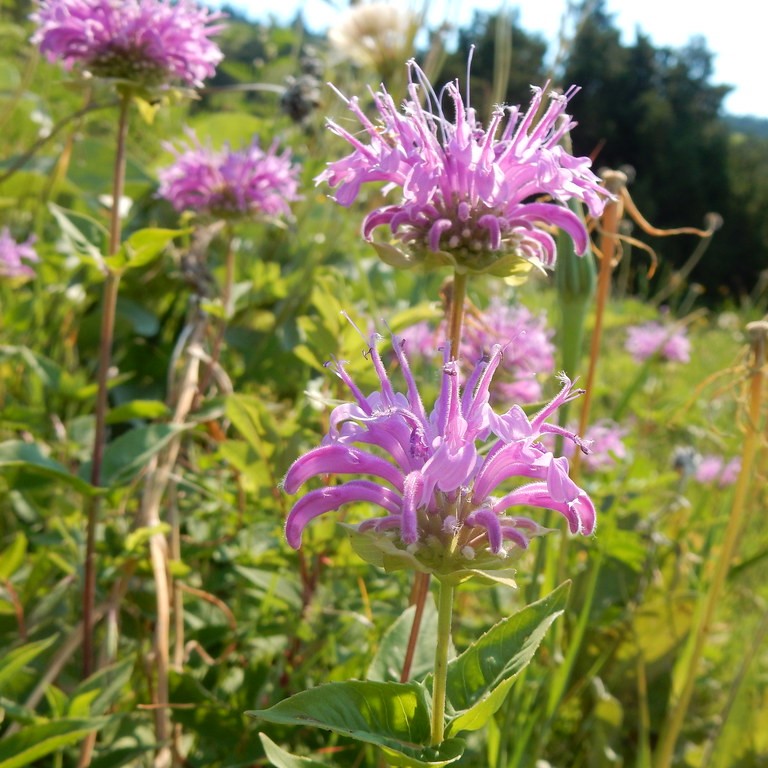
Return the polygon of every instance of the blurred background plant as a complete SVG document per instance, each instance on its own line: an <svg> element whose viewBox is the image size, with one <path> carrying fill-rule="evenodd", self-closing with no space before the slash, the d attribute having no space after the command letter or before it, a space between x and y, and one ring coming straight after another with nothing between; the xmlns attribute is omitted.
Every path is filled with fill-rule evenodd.
<svg viewBox="0 0 768 768"><path fill-rule="evenodd" d="M171 247L123 275L117 307L98 554L94 674L81 681L81 592L87 464L93 440L100 281L93 251L109 224L115 98L95 84L82 88L29 44L31 3L6 0L0 9L0 221L18 244L35 237L31 277L0 276L0 740L0 767L82 763L79 745L86 733L97 733L92 765L295 765L275 744L330 766L378 765L373 752L339 735L255 723L242 715L320 683L368 675L370 665L403 655L406 637L381 637L408 606L409 579L361 564L329 518L307 529L302 553L289 551L281 535L288 504L277 488L290 463L326 432L329 407L343 392L323 364L335 355L366 391L376 385L358 337L340 313L345 309L362 324L384 318L395 331L440 319L443 275L393 272L359 236L359 220L381 201L371 192L347 209L330 203L312 180L346 148L322 126L328 117L348 126L346 108L323 82L362 96L385 78L392 95L403 96L408 56L416 55L434 82L465 77L469 45L477 45L471 72L472 103L485 120L496 102L527 104L530 84L582 85L570 105L580 126L573 136L576 154L593 154L596 166L634 167L627 186L639 211L657 227L699 226L716 210L724 223L700 255L695 237L654 238L635 226L630 239L622 235L603 316L600 363L592 389L589 425L622 429L604 464L581 467L582 481L600 507L597 537L561 549L557 537L517 562L519 591L465 589L455 639L459 649L565 571L576 576L566 620L519 679L484 739L473 735L460 764L493 768L512 766L761 766L768 761L768 689L765 678L768 541L760 521L768 506L765 407L761 398L759 336L743 333L767 311L768 130L763 123L728 119L720 108L727 87L711 82L711 54L700 41L679 50L657 48L646 36L624 45L603 2L586 4L553 74L547 71L545 41L524 31L509 13L478 14L467 29L423 29L423 14L398 17L403 36L374 35L368 59L302 27L250 21L231 12L217 41L226 56L193 102L171 100L130 115L122 208L125 239L143 228L190 228L158 193L160 170L174 161L164 142L178 143L187 127L212 148L285 145L300 169L300 198L282 223L243 218L228 238L216 222L176 237ZM494 329L496 306L548 320L560 367L565 349L556 279L542 277L503 290L476 279L468 292L476 328ZM159 534L169 542L167 569L175 587L168 702L158 701L154 638L158 616L150 541ZM211 319L199 361L208 386L176 428L173 417L193 304ZM639 364L625 346L630 327L658 322L661 302L670 333L685 328L690 360L669 363L654 354ZM180 433L160 521L136 524L148 469ZM689 674L695 691L671 747L666 727ZM169 704L170 737L157 743L157 705ZM228 254L233 242L238 252L226 311L217 286L229 285ZM734 464L751 435L753 454L744 480ZM726 530L738 520L723 573L717 574ZM700 631L705 596L715 593L710 622ZM355 5L334 35L356 14L391 11ZM536 377L542 400L553 394L548 375ZM587 298L585 337L594 327L594 300ZM420 643L434 647L434 627L426 620ZM215 367L204 356L221 335ZM645 248L651 248L659 267L650 276ZM585 344L575 372L586 373Z"/></svg>

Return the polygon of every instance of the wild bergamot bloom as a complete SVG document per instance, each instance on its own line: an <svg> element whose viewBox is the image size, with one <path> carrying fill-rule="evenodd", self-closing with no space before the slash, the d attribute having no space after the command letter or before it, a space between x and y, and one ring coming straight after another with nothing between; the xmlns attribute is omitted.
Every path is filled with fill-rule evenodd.
<svg viewBox="0 0 768 768"><path fill-rule="evenodd" d="M690 341L684 326L667 324L654 321L650 321L640 325L628 327L625 348L632 356L636 362L641 363L655 356L663 360L674 362L687 363L690 359Z"/></svg>
<svg viewBox="0 0 768 768"><path fill-rule="evenodd" d="M526 306L510 304L494 297L483 312L475 308L466 312L459 357L465 360L478 360L498 342L505 343L503 358L495 376L491 401L496 405L525 404L534 403L542 399L542 389L539 377L552 375L555 368L555 349L552 341L553 331L548 327L544 314L535 315ZM423 322L408 328L402 334L421 356L431 358L438 350L441 342L447 335L447 321L444 320L436 329Z"/></svg>
<svg viewBox="0 0 768 768"><path fill-rule="evenodd" d="M34 275L34 269L28 264L38 262L39 258L33 246L35 239L34 235L29 237L26 241L18 242L12 237L8 228L4 226L0 231L0 277L29 277Z"/></svg>
<svg viewBox="0 0 768 768"><path fill-rule="evenodd" d="M170 144L165 145L175 156L175 163L159 171L160 186L157 194L169 201L178 212L189 210L205 215L227 218L249 215L271 217L290 216L290 203L299 199L299 166L292 163L290 149L279 153L276 141L265 151L255 137L249 146L234 151L228 144L219 150L202 144L190 130L188 143L176 148Z"/></svg>
<svg viewBox="0 0 768 768"><path fill-rule="evenodd" d="M296 460L284 477L283 488L292 495L309 479L319 477L324 485L307 493L295 503L286 520L286 538L291 547L299 548L304 528L313 518L348 504L377 505L383 512L350 529L354 546L365 559L388 568L409 567L436 573L440 578L460 580L470 575L508 568L508 548L527 548L530 537L549 532L529 517L507 514L512 509L547 508L563 514L572 533L591 534L595 528L595 508L587 494L568 477L568 459L554 457L540 441L544 434L561 434L587 451L576 435L546 421L560 406L580 394L564 376L561 392L537 414L529 418L518 404L499 415L489 405L489 388L504 351L496 344L489 357L479 362L460 390L459 362L444 357L439 395L431 414L425 410L400 339L393 338L394 353L405 383L405 394L394 390L373 337L369 351L381 388L366 397L338 361L334 368L355 400L338 406L331 413L329 430L321 445ZM340 485L330 484L330 475L354 475Z"/></svg>
<svg viewBox="0 0 768 768"><path fill-rule="evenodd" d="M550 93L547 109L537 118L545 97L542 89L534 88L531 104L523 114L519 107L496 107L487 129L480 123L473 108L463 99L457 82L449 82L436 94L421 68L410 60L408 96L401 113L384 87L372 96L380 121L372 122L355 99L343 98L363 128L362 134L349 131L331 120L328 127L354 147L351 155L331 163L316 179L336 188L335 200L346 207L356 199L364 182L383 182L386 195L396 189L401 198L366 215L363 225L363 236L373 243L383 260L398 267L450 265L460 272L488 272L502 277L529 268L531 263L552 269L556 258L555 242L547 228L560 228L571 236L579 253L585 252L589 240L583 221L564 204L573 198L584 202L592 216L599 217L609 196L592 170L589 158L571 156L559 142L575 124L564 109L579 89L573 86L563 95ZM374 231L383 226L390 230L392 240L373 240ZM443 108L446 99L452 105L453 119L448 119Z"/></svg>
<svg viewBox="0 0 768 768"><path fill-rule="evenodd" d="M216 23L223 15L197 6L187 0L41 0L31 18L38 26L32 40L51 61L61 61L66 69L77 67L92 76L130 81L146 88L175 83L196 87L202 86L204 79L212 76L223 55L218 46L208 38L222 30L222 26Z"/></svg>

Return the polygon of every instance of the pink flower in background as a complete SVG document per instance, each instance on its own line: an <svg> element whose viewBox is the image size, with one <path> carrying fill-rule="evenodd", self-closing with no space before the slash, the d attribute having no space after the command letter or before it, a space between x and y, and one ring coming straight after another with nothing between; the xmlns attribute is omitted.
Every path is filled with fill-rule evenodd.
<svg viewBox="0 0 768 768"><path fill-rule="evenodd" d="M25 242L18 242L12 237L8 228L4 227L0 232L0 277L29 277L35 274L33 268L28 264L39 262L39 257L33 247L36 237L30 236Z"/></svg>
<svg viewBox="0 0 768 768"><path fill-rule="evenodd" d="M698 462L695 473L695 479L702 484L716 484L721 488L731 485L735 483L741 468L741 459L736 457L726 462L722 456L714 455L710 455L701 456Z"/></svg>
<svg viewBox="0 0 768 768"><path fill-rule="evenodd" d="M31 39L51 61L61 61L67 70L77 66L93 76L131 81L146 86L157 86L174 82L197 87L214 74L216 66L223 58L222 51L209 38L224 28L216 22L224 16L195 5L188 0L173 2L169 0L40 0L31 18L38 27Z"/></svg>
<svg viewBox="0 0 768 768"><path fill-rule="evenodd" d="M561 392L535 416L529 418L517 404L501 415L489 407L490 382L502 359L498 344L473 370L460 390L459 363L443 358L440 393L431 414L425 410L400 339L393 338L394 353L405 384L405 394L395 392L373 338L369 353L381 387L366 397L338 362L335 371L347 386L355 401L337 406L330 415L330 428L321 446L310 451L293 463L284 480L284 490L293 495L310 478L320 478L322 485L296 501L286 521L286 538L292 547L299 548L304 527L315 517L355 502L381 508L383 515L366 518L356 531L371 532L388 540L393 547L413 555L423 564L488 557L505 557L505 542L525 548L531 536L547 532L528 517L506 515L510 508L548 508L562 513L572 533L590 534L595 528L595 509L587 494L568 478L568 460L554 457L541 443L542 434L559 434L581 446L579 437L546 421L560 406L580 394L565 377ZM340 485L329 485L329 475L355 475Z"/></svg>
<svg viewBox="0 0 768 768"><path fill-rule="evenodd" d="M209 144L204 146L190 130L189 142L177 148L169 144L165 147L175 154L175 163L157 172L160 182L158 194L169 201L178 212L188 210L207 215L225 217L249 215L273 217L291 216L290 203L298 199L299 167L291 162L290 150L286 149L278 155L278 146L274 142L268 150L262 150L256 137L248 147L233 151L227 144L220 150L214 150Z"/></svg>
<svg viewBox="0 0 768 768"><path fill-rule="evenodd" d="M555 370L555 349L552 342L553 332L547 325L545 314L535 315L523 305L510 305L495 297L485 311L466 313L460 356L463 360L479 360L497 344L502 346L502 358L496 373L491 400L498 405L509 405L516 402L525 404L537 402L542 399L542 388L538 376L550 376ZM405 330L402 334L411 348L415 347L418 354L430 358L439 352L440 345L447 335L446 321L434 329L424 322Z"/></svg>
<svg viewBox="0 0 768 768"><path fill-rule="evenodd" d="M531 104L524 113L517 107L497 107L486 129L478 120L473 107L464 102L457 82L449 82L437 95L421 69L413 60L408 62L410 82L402 113L384 88L373 95L380 122L371 122L356 99L342 97L363 128L362 136L330 120L328 127L354 147L351 155L331 163L316 179L336 188L336 201L347 207L357 198L363 183L384 182L384 194L398 190L399 200L368 213L363 224L363 237L372 242L375 229L386 226L399 247L383 242L374 243L383 259L397 266L445 264L467 271L507 275L531 263L553 268L556 257L555 242L547 227L559 228L570 234L578 251L583 254L589 241L583 221L563 204L572 198L584 202L593 216L599 216L610 196L590 169L590 159L572 157L559 142L575 124L564 109L579 89L572 86L564 95L550 94L547 107L542 89L534 88ZM443 112L444 99L452 104L453 120Z"/></svg>
<svg viewBox="0 0 768 768"><path fill-rule="evenodd" d="M582 441L588 445L590 452L582 457L581 462L583 468L589 472L594 472L612 469L619 462L624 461L627 457L627 450L622 439L626 436L626 430L610 419L603 419L594 423L587 428ZM572 456L574 452L572 443L564 441L563 446L563 454L568 457Z"/></svg>
<svg viewBox="0 0 768 768"><path fill-rule="evenodd" d="M690 360L690 342L687 336L687 332L683 326L666 325L656 321L652 321L641 325L631 326L627 329L627 336L625 348L637 362L643 362L655 355L666 361L686 363Z"/></svg>

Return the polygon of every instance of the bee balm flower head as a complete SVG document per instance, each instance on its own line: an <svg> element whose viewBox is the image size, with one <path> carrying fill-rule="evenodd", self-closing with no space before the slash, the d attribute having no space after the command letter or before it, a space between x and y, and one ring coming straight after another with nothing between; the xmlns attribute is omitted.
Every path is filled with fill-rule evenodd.
<svg viewBox="0 0 768 768"><path fill-rule="evenodd" d="M504 276L529 268L531 263L552 269L556 258L555 242L547 228L566 230L582 254L589 241L583 221L564 204L573 197L585 203L593 216L599 216L609 195L590 169L590 159L571 156L559 142L575 124L564 110L579 88L571 87L564 95L550 94L548 104L539 118L545 99L542 89L535 88L530 106L524 113L518 108L497 107L487 127L482 126L473 109L463 99L457 82L448 82L437 95L419 65L410 60L408 97L401 113L384 87L372 96L380 119L372 123L355 98L344 100L364 130L358 135L331 121L329 127L353 147L351 155L331 163L316 179L336 188L336 201L349 206L357 197L364 182L384 182L384 193L398 192L399 200L368 213L363 224L364 237L371 242L378 228L387 228L392 239L373 241L382 259L399 267L449 265L461 272L484 272ZM442 111L446 101L452 105L452 120Z"/></svg>
<svg viewBox="0 0 768 768"><path fill-rule="evenodd" d="M527 548L530 538L548 531L526 515L509 515L511 509L549 508L563 514L572 533L590 534L595 528L595 509L589 496L568 477L568 461L547 451L539 438L548 433L561 434L580 445L579 437L546 421L560 406L579 394L565 377L561 392L535 416L529 418L518 405L499 415L489 405L491 379L503 356L498 344L488 358L479 362L460 389L458 362L443 360L440 392L431 414L425 410L400 340L393 338L394 351L405 382L405 393L395 392L373 338L369 353L380 383L380 390L365 397L339 362L335 370L355 399L332 410L329 430L321 446L309 451L292 465L284 480L284 490L293 495L311 478L321 478L322 485L303 496L294 505L287 518L286 537L292 547L299 548L304 528L313 518L351 503L380 507L382 514L364 520L351 530L353 543L365 559L388 568L409 567L436 573L440 578L461 580L469 574L487 573L507 567L509 548ZM340 484L330 484L329 475L354 476Z"/></svg>
<svg viewBox="0 0 768 768"><path fill-rule="evenodd" d="M0 277L30 277L34 275L34 269L28 265L40 260L33 246L36 237L32 236L23 242L18 242L12 237L8 228L4 227L0 231Z"/></svg>
<svg viewBox="0 0 768 768"><path fill-rule="evenodd" d="M191 210L205 215L226 218L245 216L260 216L273 218L291 215L290 203L298 199L299 167L292 163L289 149L279 154L277 144L273 143L268 150L263 150L255 137L250 145L236 151L227 145L216 151L209 145L203 145L190 130L188 143L176 148L170 144L165 147L175 154L175 162L159 172L160 186L157 194L169 201L177 211Z"/></svg>
<svg viewBox="0 0 768 768"><path fill-rule="evenodd" d="M212 76L223 55L217 45L208 38L223 28L217 22L223 15L196 6L189 0L41 0L31 18L38 25L32 40L51 61L61 61L66 69L77 67L92 76L130 81L146 88L175 83L196 87L201 86L204 79Z"/></svg>

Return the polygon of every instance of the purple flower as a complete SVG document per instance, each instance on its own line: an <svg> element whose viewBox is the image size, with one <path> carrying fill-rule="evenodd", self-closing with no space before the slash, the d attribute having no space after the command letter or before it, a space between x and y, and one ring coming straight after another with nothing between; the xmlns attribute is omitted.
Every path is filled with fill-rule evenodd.
<svg viewBox="0 0 768 768"><path fill-rule="evenodd" d="M614 467L618 461L624 461L627 457L627 450L623 442L626 432L620 425L609 419L602 419L587 427L582 440L589 448L590 452L583 457L581 462L584 469L589 472L595 472L608 470ZM574 447L572 443L564 440L563 447L563 455L570 457L574 452Z"/></svg>
<svg viewBox="0 0 768 768"><path fill-rule="evenodd" d="M555 362L552 330L547 327L546 318L543 314L535 315L523 305L511 305L495 297L484 312L475 310L465 313L464 332L460 349L460 357L465 360L479 360L497 343L504 345L504 354L496 373L491 400L498 405L508 405L515 402L528 404L542 400L542 389L537 375L551 375L554 371ZM434 331L427 323L421 323L404 331L403 335L406 340L414 343L419 353L426 357L430 357L437 352L447 333L447 324L444 320Z"/></svg>
<svg viewBox="0 0 768 768"><path fill-rule="evenodd" d="M284 490L293 495L310 478L321 477L323 486L310 491L295 503L286 521L286 539L291 546L298 549L305 526L317 516L355 502L378 506L383 514L366 519L354 530L389 548L389 566L394 553L413 558L420 569L447 575L468 567L500 567L510 545L525 548L532 536L547 532L530 517L506 514L511 508L548 508L562 513L572 533L590 534L595 529L595 508L586 493L569 479L567 458L556 458L540 443L543 434L561 434L581 446L579 437L546 421L560 406L580 394L564 376L562 391L536 415L529 418L518 404L499 415L489 405L491 380L502 359L502 348L497 345L474 369L460 390L458 362L444 357L440 392L431 414L425 410L400 339L393 338L395 356L405 382L405 393L395 392L373 339L369 353L381 387L366 397L338 361L334 370L352 393L354 401L337 406L331 413L329 430L321 446L309 451L292 465L284 479ZM331 484L329 475L355 476L339 485Z"/></svg>
<svg viewBox="0 0 768 768"><path fill-rule="evenodd" d="M627 336L625 348L632 356L636 362L643 362L656 354L663 360L686 363L690 360L690 343L684 326L666 325L656 321L652 321L641 325L632 326L627 329Z"/></svg>
<svg viewBox="0 0 768 768"><path fill-rule="evenodd" d="M23 242L18 242L12 237L8 228L4 227L0 232L0 277L29 277L34 275L34 270L29 266L28 262L36 263L40 260L33 246L36 239L33 235Z"/></svg>
<svg viewBox="0 0 768 768"><path fill-rule="evenodd" d="M41 0L31 18L38 25L32 40L51 61L60 60L67 70L77 66L93 76L131 81L146 86L159 86L175 80L185 85L200 87L205 79L212 76L223 55L218 46L208 38L224 28L215 22L224 16L199 7L187 0Z"/></svg>
<svg viewBox="0 0 768 768"><path fill-rule="evenodd" d="M447 264L463 272L487 272L503 276L527 269L531 263L553 268L556 257L555 239L543 226L561 228L571 236L580 254L587 250L588 236L583 221L563 204L572 198L584 202L593 216L599 216L610 194L600 186L587 157L573 157L558 143L575 124L564 110L579 88L572 87L563 95L550 94L550 103L538 118L544 97L542 89L534 88L530 106L523 115L518 107L497 107L486 129L478 120L473 108L464 103L457 82L449 82L437 95L420 67L410 60L408 96L401 113L384 87L373 95L380 121L371 122L355 98L344 100L363 128L362 136L330 121L329 128L353 146L352 154L329 165L316 179L337 188L335 200L348 207L357 197L364 182L384 182L384 194L398 189L400 201L378 208L364 217L363 236L372 242L374 230L386 226L397 243L373 242L383 260L395 266L426 266ZM443 113L444 96L452 104L453 121Z"/></svg>
<svg viewBox="0 0 768 768"><path fill-rule="evenodd" d="M726 487L735 483L741 469L741 461L740 457L736 457L726 462L722 456L712 455L705 455L700 457L696 468L695 477L696 481L702 484L712 484L716 483L721 488Z"/></svg>
<svg viewBox="0 0 768 768"><path fill-rule="evenodd" d="M215 150L209 145L203 146L192 131L188 131L190 142L177 149L169 144L165 145L176 157L173 164L159 171L160 186L157 194L169 201L178 212L189 210L209 215L224 217L260 215L270 217L287 216L291 214L290 203L298 199L299 167L291 162L290 150L286 149L279 155L276 141L267 151L260 148L258 139L254 138L250 145L236 152L226 145L220 150Z"/></svg>

